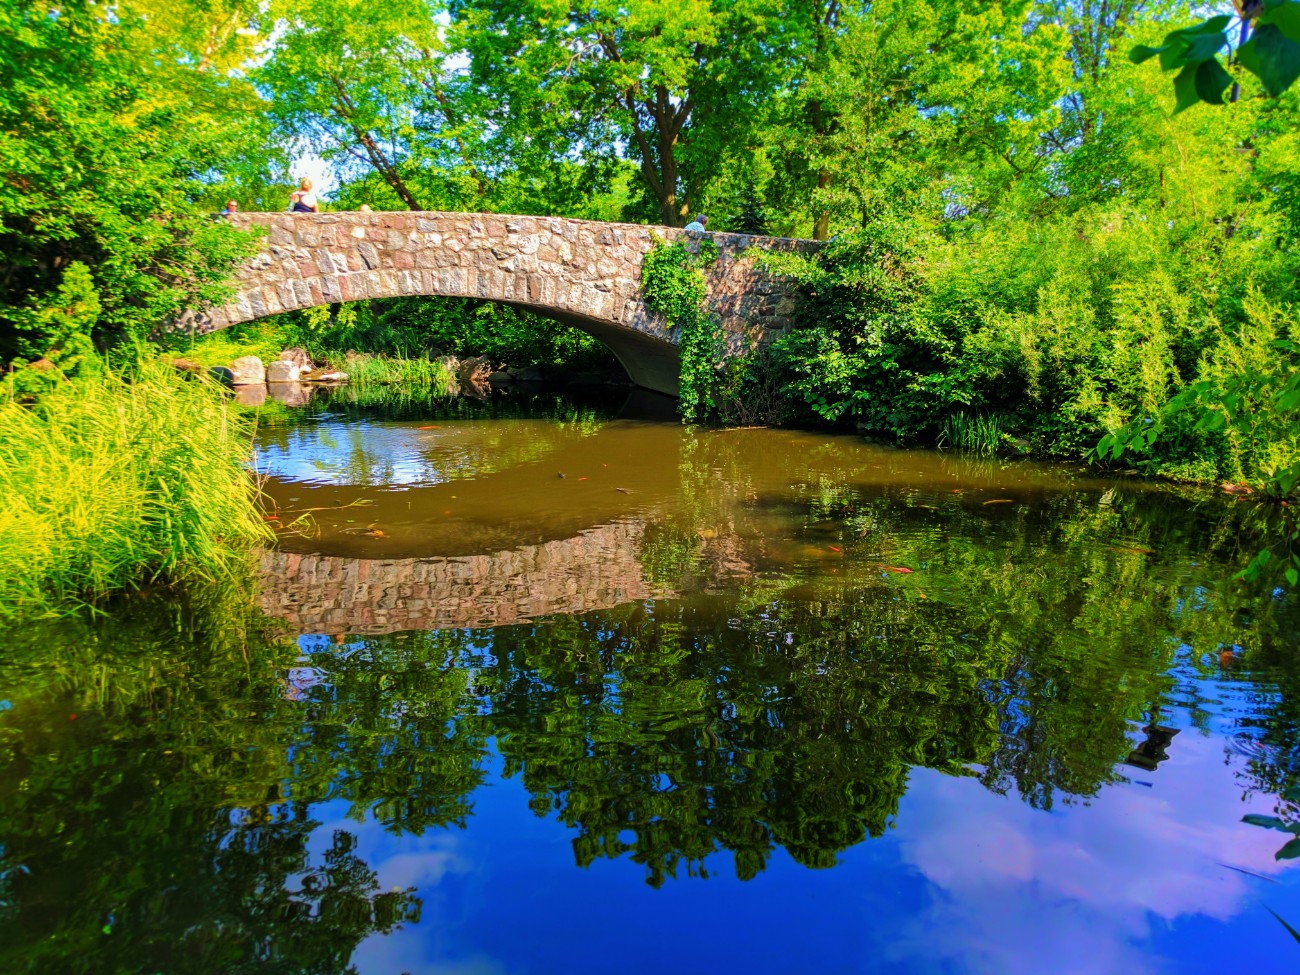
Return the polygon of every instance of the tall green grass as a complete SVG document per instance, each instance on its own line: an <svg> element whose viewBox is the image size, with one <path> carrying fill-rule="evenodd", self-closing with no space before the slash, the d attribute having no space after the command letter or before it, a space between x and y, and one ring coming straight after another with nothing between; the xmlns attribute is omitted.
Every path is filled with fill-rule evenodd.
<svg viewBox="0 0 1300 975"><path fill-rule="evenodd" d="M1010 437L1003 429L1000 418L991 414L968 414L959 411L945 417L936 442L940 448L953 447L959 450L984 455L993 455L1005 446Z"/></svg>
<svg viewBox="0 0 1300 975"><path fill-rule="evenodd" d="M183 585L231 575L246 563L250 545L270 536L255 507L256 487L245 465L251 450L252 421L237 414L214 383L186 378L158 362L142 361L122 375L108 370L58 383L34 405L25 405L0 392L0 618L57 612L112 592L162 581Z"/></svg>
<svg viewBox="0 0 1300 975"><path fill-rule="evenodd" d="M450 396L455 390L457 385L455 375L445 363L425 358L364 354L350 354L345 357L329 356L331 365L347 373L349 385L364 386L403 383L420 384L436 395Z"/></svg>

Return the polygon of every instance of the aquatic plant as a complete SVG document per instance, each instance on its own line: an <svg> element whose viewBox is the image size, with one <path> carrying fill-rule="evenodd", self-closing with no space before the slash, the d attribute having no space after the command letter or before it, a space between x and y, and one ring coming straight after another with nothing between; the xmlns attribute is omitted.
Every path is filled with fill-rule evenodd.
<svg viewBox="0 0 1300 975"><path fill-rule="evenodd" d="M188 379L163 364L143 359L122 373L106 369L57 384L33 406L0 393L0 617L56 612L114 591L161 581L183 584L231 574L243 565L250 545L269 535L253 505L257 488L247 469L254 423L235 412L216 385L205 379Z"/></svg>
<svg viewBox="0 0 1300 975"><path fill-rule="evenodd" d="M972 453L988 455L997 453L1010 437L1003 429L999 416L987 414L969 414L959 411L946 416L937 439L937 444L940 448L951 447Z"/></svg>

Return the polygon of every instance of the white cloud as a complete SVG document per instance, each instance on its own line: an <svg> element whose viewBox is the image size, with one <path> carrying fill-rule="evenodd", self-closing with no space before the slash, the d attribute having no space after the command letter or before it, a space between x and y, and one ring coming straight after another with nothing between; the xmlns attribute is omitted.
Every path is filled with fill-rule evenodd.
<svg viewBox="0 0 1300 975"><path fill-rule="evenodd" d="M988 792L972 781L917 769L900 812L898 839L902 859L916 868L937 888L932 905L905 924L888 951L895 960L939 962L957 971L1086 975L1123 971L1135 975L1160 970L1145 946L1155 918L1170 923L1199 914L1224 922L1254 905L1250 879L1225 864L1270 877L1295 867L1273 859L1285 836L1239 822L1246 812L1268 812L1266 799L1249 806L1241 802L1241 789L1222 757L1222 741L1185 731L1169 750L1173 757L1153 774L1133 773L1151 782L1152 788L1122 783L1106 788L1090 805L1050 814Z"/></svg>

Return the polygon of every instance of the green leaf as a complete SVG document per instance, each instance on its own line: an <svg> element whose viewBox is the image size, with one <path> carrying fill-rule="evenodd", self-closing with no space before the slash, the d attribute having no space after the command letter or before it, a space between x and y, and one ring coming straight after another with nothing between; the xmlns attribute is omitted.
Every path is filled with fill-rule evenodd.
<svg viewBox="0 0 1300 975"><path fill-rule="evenodd" d="M1232 17L1227 15L1220 15L1193 27L1177 30L1167 34L1161 47L1155 48L1144 45L1138 45L1131 49L1129 56L1134 63L1141 63L1154 56L1159 56L1162 69L1169 70L1213 59L1228 42L1225 30Z"/></svg>
<svg viewBox="0 0 1300 975"><path fill-rule="evenodd" d="M1300 405L1300 390L1293 390L1281 393L1277 396L1275 402L1278 409L1284 411L1288 411L1293 409Z"/></svg>
<svg viewBox="0 0 1300 975"><path fill-rule="evenodd" d="M1300 582L1300 571L1293 567L1288 567L1285 571L1284 575L1288 584L1294 587Z"/></svg>
<svg viewBox="0 0 1300 975"><path fill-rule="evenodd" d="M1281 798L1294 802L1300 802L1300 785L1293 786L1281 793Z"/></svg>
<svg viewBox="0 0 1300 975"><path fill-rule="evenodd" d="M1293 827L1277 817L1258 814L1248 814L1242 817L1242 822L1253 825L1284 831L1291 831Z"/></svg>
<svg viewBox="0 0 1300 975"><path fill-rule="evenodd" d="M1223 93L1232 83L1232 78L1216 59L1212 59L1203 62L1198 66L1195 76L1196 90L1201 100L1209 104L1220 105L1224 104Z"/></svg>
<svg viewBox="0 0 1300 975"><path fill-rule="evenodd" d="M1223 413L1217 410L1209 410L1198 421L1195 426L1195 429L1213 432L1222 429L1226 424L1226 419Z"/></svg>
<svg viewBox="0 0 1300 975"><path fill-rule="evenodd" d="M1280 860L1300 858L1300 835L1287 842L1275 855L1275 860Z"/></svg>
<svg viewBox="0 0 1300 975"><path fill-rule="evenodd" d="M1175 115L1200 102L1196 79L1197 65L1187 64L1174 79L1174 87L1176 99L1174 111Z"/></svg>
<svg viewBox="0 0 1300 975"><path fill-rule="evenodd" d="M1275 97L1288 89L1300 75L1300 43L1285 36L1276 25L1266 24L1259 27L1253 37L1238 50L1238 59L1242 66L1258 77L1269 95Z"/></svg>
<svg viewBox="0 0 1300 975"><path fill-rule="evenodd" d="M1270 6L1256 21L1256 28L1268 25L1276 26L1284 36L1294 41L1300 42L1300 3L1292 2L1281 2Z"/></svg>

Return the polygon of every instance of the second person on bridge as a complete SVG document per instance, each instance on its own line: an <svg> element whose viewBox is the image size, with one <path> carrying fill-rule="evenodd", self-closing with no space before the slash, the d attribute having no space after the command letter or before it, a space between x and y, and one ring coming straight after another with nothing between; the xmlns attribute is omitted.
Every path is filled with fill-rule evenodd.
<svg viewBox="0 0 1300 975"><path fill-rule="evenodd" d="M320 211L319 201L313 190L313 183L309 178L303 177L300 181L300 188L292 193L291 197L290 212L301 213L315 213Z"/></svg>

